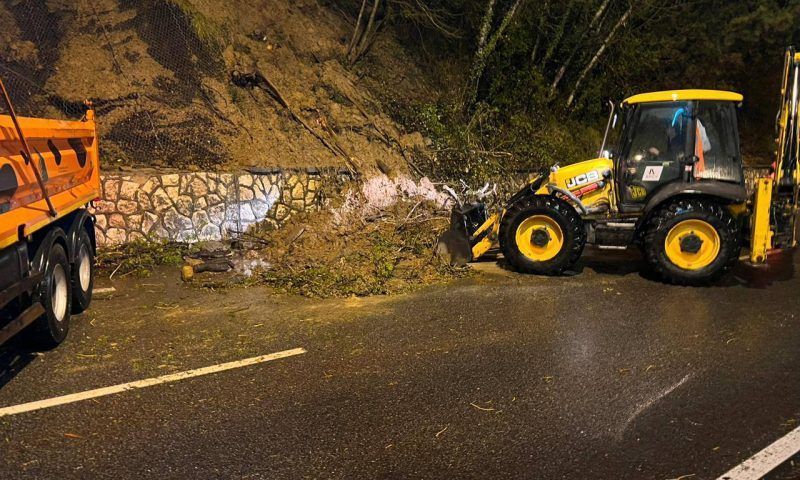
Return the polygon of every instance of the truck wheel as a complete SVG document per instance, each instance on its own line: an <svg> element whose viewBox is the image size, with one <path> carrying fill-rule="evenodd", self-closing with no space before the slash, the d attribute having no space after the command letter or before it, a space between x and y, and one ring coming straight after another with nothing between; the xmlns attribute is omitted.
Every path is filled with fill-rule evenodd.
<svg viewBox="0 0 800 480"><path fill-rule="evenodd" d="M533 195L517 201L506 211L501 223L499 233L501 248L506 259L519 272L549 275L559 275L572 266L579 258L585 245L586 239L585 229L581 218L570 204L553 196Z"/></svg>
<svg viewBox="0 0 800 480"><path fill-rule="evenodd" d="M721 204L708 200L682 199L673 202L655 212L649 222L644 239L644 251L648 262L660 276L668 282L683 285L703 285L716 280L732 268L738 259L740 250L740 238L738 225L735 219Z"/></svg>
<svg viewBox="0 0 800 480"><path fill-rule="evenodd" d="M94 250L88 232L82 229L78 239L78 243L76 247L76 259L73 266L71 279L72 287L72 313L78 314L86 310L91 303L95 270L94 259Z"/></svg>
<svg viewBox="0 0 800 480"><path fill-rule="evenodd" d="M45 309L45 313L33 324L34 342L45 348L53 348L62 342L67 337L71 312L72 286L70 279L70 265L65 251L62 245L58 243L53 243L47 255L44 271L44 276L40 284L39 291L37 297Z"/></svg>

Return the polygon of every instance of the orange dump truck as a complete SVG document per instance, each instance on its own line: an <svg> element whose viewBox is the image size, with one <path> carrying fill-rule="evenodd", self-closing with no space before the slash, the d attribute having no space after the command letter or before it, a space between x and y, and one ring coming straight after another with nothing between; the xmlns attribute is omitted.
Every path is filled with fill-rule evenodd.
<svg viewBox="0 0 800 480"><path fill-rule="evenodd" d="M85 206L100 195L98 143L93 110L89 109L82 121L65 121L34 118L17 117L3 86L2 96L8 115L0 115L0 344L27 328L35 342L44 347L52 347L63 341L67 334L71 314L81 312L88 307L92 297L95 246L94 219Z"/></svg>

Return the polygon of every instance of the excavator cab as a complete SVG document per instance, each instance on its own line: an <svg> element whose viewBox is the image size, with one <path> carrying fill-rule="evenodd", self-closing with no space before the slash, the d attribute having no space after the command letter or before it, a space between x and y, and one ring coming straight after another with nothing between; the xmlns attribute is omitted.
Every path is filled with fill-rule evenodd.
<svg viewBox="0 0 800 480"><path fill-rule="evenodd" d="M727 92L701 91L679 91L675 92L660 92L632 97L622 103L622 124L617 146L608 151L615 161L615 175L618 187L619 209L621 213L632 214L644 211L653 197L666 188L676 189L675 184L687 184L697 182L720 182L743 187L744 183L742 156L740 150L736 108L743 97Z"/></svg>

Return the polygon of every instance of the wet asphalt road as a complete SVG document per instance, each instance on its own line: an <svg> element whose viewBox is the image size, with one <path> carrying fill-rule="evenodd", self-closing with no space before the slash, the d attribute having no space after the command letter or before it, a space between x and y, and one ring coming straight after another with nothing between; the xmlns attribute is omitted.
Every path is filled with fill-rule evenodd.
<svg viewBox="0 0 800 480"><path fill-rule="evenodd" d="M789 258L765 271L742 267L719 285L705 289L665 286L640 273L640 262L622 255L610 263L588 260L576 276L552 279L516 275L489 264L478 265L485 275L399 297L316 301L274 296L259 288L208 293L179 285L172 270L149 279L120 281L116 297L96 301L91 312L76 319L70 340L55 351L33 356L16 343L0 352L0 407L298 347L309 351L303 355L208 376L1 418L0 478L421 478L660 479L717 477L798 425L800 418L800 276L794 274L800 263Z"/></svg>

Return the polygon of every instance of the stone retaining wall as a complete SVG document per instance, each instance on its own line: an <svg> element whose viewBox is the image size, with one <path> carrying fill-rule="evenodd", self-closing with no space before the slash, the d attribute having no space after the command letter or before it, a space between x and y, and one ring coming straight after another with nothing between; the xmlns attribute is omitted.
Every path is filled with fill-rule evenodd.
<svg viewBox="0 0 800 480"><path fill-rule="evenodd" d="M266 222L278 227L295 213L316 210L320 204L320 188L324 182L342 182L350 179L345 172L303 171L276 171L225 173L106 173L101 178L102 200L95 202L98 243L107 245L123 243L148 238L189 242L205 240L219 240L245 230L256 223Z"/></svg>

